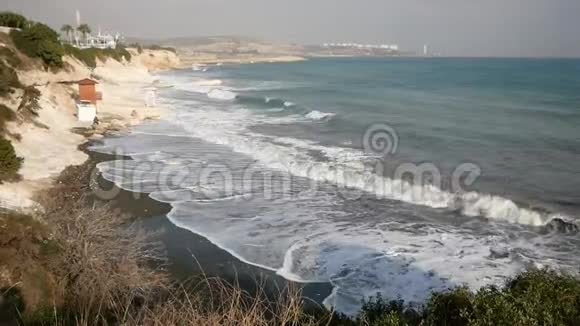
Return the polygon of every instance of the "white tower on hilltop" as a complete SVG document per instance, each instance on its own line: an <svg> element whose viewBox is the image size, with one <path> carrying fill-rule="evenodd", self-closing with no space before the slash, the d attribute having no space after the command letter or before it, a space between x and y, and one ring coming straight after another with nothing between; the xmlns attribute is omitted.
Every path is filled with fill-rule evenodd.
<svg viewBox="0 0 580 326"><path fill-rule="evenodd" d="M80 12L79 10L76 10L76 18L77 28L79 27L81 23L81 19Z"/></svg>
<svg viewBox="0 0 580 326"><path fill-rule="evenodd" d="M428 56L428 46L429 45L425 44L423 50L423 54L424 56Z"/></svg>

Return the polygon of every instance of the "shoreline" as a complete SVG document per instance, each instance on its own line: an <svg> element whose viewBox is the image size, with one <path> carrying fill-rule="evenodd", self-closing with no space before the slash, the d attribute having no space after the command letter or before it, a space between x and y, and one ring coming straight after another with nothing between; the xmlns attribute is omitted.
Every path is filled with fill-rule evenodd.
<svg viewBox="0 0 580 326"><path fill-rule="evenodd" d="M174 225L165 215L171 210L170 204L158 202L151 198L145 193L135 193L118 188L111 182L104 179L99 174L98 179L99 185L105 189L117 188L119 192L110 202L113 208L119 209L121 213L128 214L135 219L136 225L151 233L157 233L156 238L162 243L167 255L167 270L172 278L177 281L185 281L195 277L216 277L224 280L232 284L239 284L240 288L253 294L260 290L264 290L269 298L274 299L281 289L289 287L297 288L301 291L302 297L307 298L305 302L323 308L323 301L333 292L333 287L329 282L321 283L301 283L288 280L279 275L274 271L244 262L201 235ZM119 158L111 154L92 152L88 148L85 152L89 155L90 167L100 162Z"/></svg>
<svg viewBox="0 0 580 326"><path fill-rule="evenodd" d="M12 122L6 125L10 133L21 137L12 141L16 155L24 159L19 172L21 177L20 181L0 184L0 206L25 213L33 213L43 209L34 199L35 194L49 188L67 166L81 165L89 158L85 152L78 150L79 146L91 139L98 139L113 131L122 131L148 120L158 119L168 110L160 105L153 107L146 107L144 99L146 88L160 86L151 72L177 67L179 60L172 52L158 50L154 51L147 50L140 54L134 51L132 61L99 60L96 68L92 69L73 57L64 57L65 68L56 72L48 72L35 65L18 71L18 77L24 85L34 85L39 91L39 109L33 123L24 123ZM77 81L86 78L97 79L97 90L104 96L97 104L97 116L99 124L77 121L75 100L78 96ZM16 111L19 95L15 94L12 98L5 99L1 102Z"/></svg>

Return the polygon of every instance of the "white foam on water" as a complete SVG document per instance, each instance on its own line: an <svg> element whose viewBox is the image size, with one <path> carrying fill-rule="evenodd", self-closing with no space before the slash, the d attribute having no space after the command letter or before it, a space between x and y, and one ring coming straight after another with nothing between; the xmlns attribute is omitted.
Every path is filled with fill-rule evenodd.
<svg viewBox="0 0 580 326"><path fill-rule="evenodd" d="M284 108L270 108L272 109L268 109L265 111L270 112L280 112L284 111Z"/></svg>
<svg viewBox="0 0 580 326"><path fill-rule="evenodd" d="M223 84L223 81L219 79L212 79L208 80L197 80L193 82L195 84L193 85L204 86L219 86Z"/></svg>
<svg viewBox="0 0 580 326"><path fill-rule="evenodd" d="M231 91L220 89L211 89L207 94L208 97L214 99L229 101L233 100L236 98L237 94Z"/></svg>
<svg viewBox="0 0 580 326"><path fill-rule="evenodd" d="M305 115L306 118L317 121L327 119L332 117L336 115L335 113L321 112L322 111L313 110Z"/></svg>
<svg viewBox="0 0 580 326"><path fill-rule="evenodd" d="M293 140L297 147L308 147L323 151L330 157L330 162L312 162L309 156L294 149L273 144L266 140L271 137L259 137L254 133L249 137L229 132L222 132L222 130L245 130L244 123L257 122L250 112L245 112L244 117L236 117L240 112L230 112L224 115L214 112L198 111L196 115L180 120L201 122L192 126L183 124L183 128L195 136L214 143L228 146L237 152L252 156L267 167L284 171L294 175L324 182L328 182L350 188L355 188L377 195L378 197L392 199L414 204L460 211L463 215L484 217L490 219L535 226L545 225L555 218L563 218L570 221L574 218L544 213L520 207L511 200L498 196L473 192L455 194L444 191L432 185L416 185L403 180L379 176L357 159L366 155L356 150L334 147L316 146L297 139ZM203 126L204 121L211 121L210 129ZM287 142L289 139L277 139ZM222 126L216 128L216 123Z"/></svg>

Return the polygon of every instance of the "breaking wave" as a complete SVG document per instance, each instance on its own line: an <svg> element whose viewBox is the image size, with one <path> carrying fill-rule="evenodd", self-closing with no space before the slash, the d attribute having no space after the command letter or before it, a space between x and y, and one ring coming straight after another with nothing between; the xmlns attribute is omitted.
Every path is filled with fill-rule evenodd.
<svg viewBox="0 0 580 326"><path fill-rule="evenodd" d="M475 217L482 217L495 220L534 226L543 226L556 218L568 221L575 221L571 217L541 212L519 206L512 200L499 196L477 192L457 193L451 193L429 184L419 185L403 180L380 176L369 170L360 159L365 153L350 149L329 147L298 142L300 146L290 149L265 141L259 141L259 138L247 139L243 136L227 135L195 126L183 125L185 129L191 132L196 136L211 142L228 146L235 151L249 155L268 167L284 171L296 176L303 177L322 182L327 182L347 188L358 189L375 195L380 198L391 199L413 204L456 211L466 216ZM304 150L314 150L324 152L326 156L330 158L330 162L313 162L303 154L300 147ZM310 118L319 120L334 115L317 112L310 114Z"/></svg>
<svg viewBox="0 0 580 326"><path fill-rule="evenodd" d="M237 94L231 91L220 89L211 89L207 94L208 97L214 99L220 100L231 101L236 99Z"/></svg>
<svg viewBox="0 0 580 326"><path fill-rule="evenodd" d="M336 115L335 113L321 112L322 111L313 110L305 115L305 117L311 120L318 121L323 120L327 120L331 118Z"/></svg>

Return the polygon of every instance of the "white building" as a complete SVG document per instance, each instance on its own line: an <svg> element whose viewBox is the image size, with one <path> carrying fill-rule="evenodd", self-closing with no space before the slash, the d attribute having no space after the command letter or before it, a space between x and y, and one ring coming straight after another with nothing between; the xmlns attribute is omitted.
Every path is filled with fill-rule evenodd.
<svg viewBox="0 0 580 326"><path fill-rule="evenodd" d="M121 37L118 33L114 35L110 34L102 34L99 26L97 35L87 34L89 35L82 35L78 30L74 30L73 35L74 40L69 40L70 44L75 47L84 49L87 48L98 48L100 49L115 48L121 39ZM80 11L76 10L76 25L77 29L81 24L81 20Z"/></svg>
<svg viewBox="0 0 580 326"><path fill-rule="evenodd" d="M100 34L100 33L95 36L91 35L87 35L86 38L78 39L77 37L76 44L72 45L81 48L97 48L101 49L112 48L116 48L120 37L119 33L114 36L109 34Z"/></svg>

